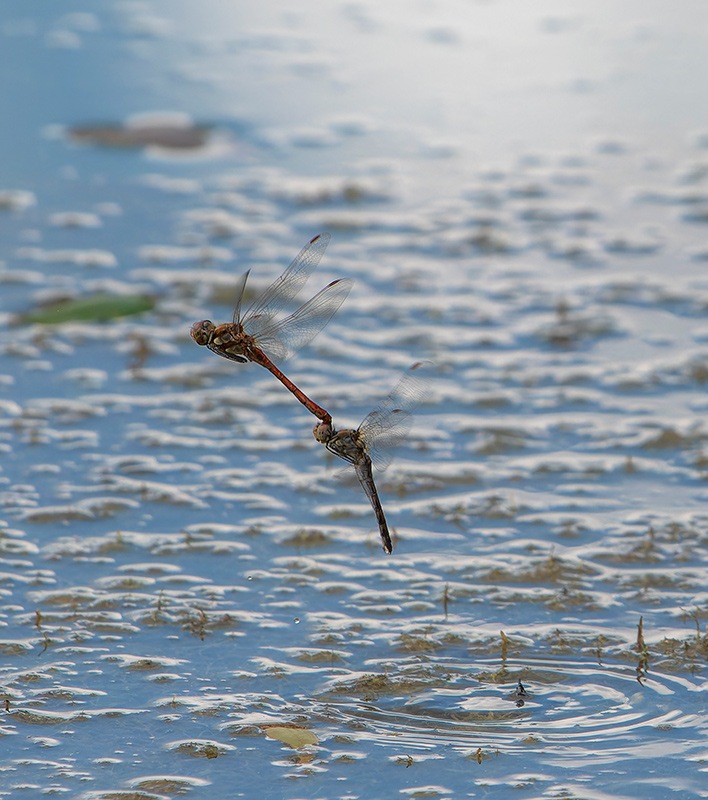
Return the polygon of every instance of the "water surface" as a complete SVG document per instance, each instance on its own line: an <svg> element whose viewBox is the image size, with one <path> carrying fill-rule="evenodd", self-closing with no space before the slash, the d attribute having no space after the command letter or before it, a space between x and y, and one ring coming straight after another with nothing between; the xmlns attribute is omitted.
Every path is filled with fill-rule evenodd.
<svg viewBox="0 0 708 800"><path fill-rule="evenodd" d="M3 793L7 797L148 798L179 797L509 797L704 797L706 747L706 464L708 142L697 77L707 69L702 4L688 3L684 17L658 3L487 3L263 5L237 9L206 3L112 3L100 9L80 0L56 9L7 1L0 17L5 73L6 120L0 131L5 163L0 191L0 498ZM264 370L220 360L188 339L195 319L229 320L237 277L250 266L254 290L265 287L313 235L326 229L334 238L306 293L346 275L357 281L348 302L313 344L285 365L287 373L343 425L357 425L411 363L429 358L437 368L409 439L377 483L395 537L392 557L382 554L372 512L356 481L310 437L314 419ZM45 303L95 294L149 301L150 310L105 321L78 320L50 326L22 320ZM200 132L190 147L154 136L154 129Z"/></svg>

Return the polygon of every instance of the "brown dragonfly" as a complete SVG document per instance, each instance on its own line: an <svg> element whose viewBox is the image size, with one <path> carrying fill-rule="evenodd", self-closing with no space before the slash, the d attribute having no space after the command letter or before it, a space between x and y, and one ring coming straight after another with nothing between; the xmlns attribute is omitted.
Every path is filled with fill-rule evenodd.
<svg viewBox="0 0 708 800"><path fill-rule="evenodd" d="M367 415L358 428L336 431L331 422L321 422L314 427L313 434L316 440L324 445L329 451L353 465L357 476L373 508L378 524L384 552L391 555L393 548L390 533L374 480L372 465L383 471L390 462L393 448L402 442L410 429L412 422L412 413L425 392L427 381L421 374L421 369L430 366L429 362L418 362L407 371L393 390L374 410Z"/></svg>
<svg viewBox="0 0 708 800"><path fill-rule="evenodd" d="M324 423L331 423L331 415L301 391L276 365L310 342L325 326L347 297L353 283L347 279L335 280L291 314L283 318L281 313L299 292L320 261L331 237L325 233L314 237L300 252L279 278L241 315L241 305L250 269L241 277L237 292L237 299L232 322L216 326L210 319L193 323L190 333L196 343L225 358L241 363L254 362L266 368L314 415Z"/></svg>

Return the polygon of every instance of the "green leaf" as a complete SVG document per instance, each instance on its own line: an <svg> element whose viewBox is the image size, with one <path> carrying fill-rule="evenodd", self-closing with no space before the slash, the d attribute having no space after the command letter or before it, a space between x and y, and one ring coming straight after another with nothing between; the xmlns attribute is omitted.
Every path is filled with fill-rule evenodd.
<svg viewBox="0 0 708 800"><path fill-rule="evenodd" d="M72 321L105 321L119 317L143 313L153 309L155 304L154 298L144 295L124 295L96 294L70 300L65 300L44 306L39 310L22 315L21 322L29 324L56 324Z"/></svg>

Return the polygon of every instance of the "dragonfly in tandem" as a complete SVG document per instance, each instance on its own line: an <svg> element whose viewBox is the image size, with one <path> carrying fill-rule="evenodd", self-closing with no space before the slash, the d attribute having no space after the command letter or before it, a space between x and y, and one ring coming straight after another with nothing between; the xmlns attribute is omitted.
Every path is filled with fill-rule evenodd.
<svg viewBox="0 0 708 800"><path fill-rule="evenodd" d="M331 452L354 466L357 477L373 508L378 524L384 552L391 555L393 546L387 522L373 477L372 465L383 471L390 462L393 448L402 442L411 427L413 411L420 401L426 389L428 381L423 377L424 368L431 366L429 362L418 362L409 368L389 395L372 411L367 415L358 428L337 431L331 422L319 422L313 429L313 436Z"/></svg>
<svg viewBox="0 0 708 800"><path fill-rule="evenodd" d="M210 320L195 321L189 334L196 343L225 358L241 363L254 362L266 368L314 415L324 424L331 424L331 415L301 391L276 365L310 342L323 329L345 300L352 286L350 279L336 279L288 316L282 318L282 312L298 293L319 263L330 240L329 233L322 233L308 242L288 267L242 315L241 306L250 269L241 277L232 322L216 325Z"/></svg>

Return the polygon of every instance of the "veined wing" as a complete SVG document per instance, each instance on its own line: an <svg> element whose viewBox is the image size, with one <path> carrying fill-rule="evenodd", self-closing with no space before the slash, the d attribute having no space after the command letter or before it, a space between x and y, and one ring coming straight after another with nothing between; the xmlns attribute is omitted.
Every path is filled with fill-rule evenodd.
<svg viewBox="0 0 708 800"><path fill-rule="evenodd" d="M363 421L358 429L362 441L375 466L382 471L389 465L393 454L392 450L402 442L412 426L414 409L418 406L426 391L428 382L421 370L430 366L430 362L417 362L406 372L392 391Z"/></svg>
<svg viewBox="0 0 708 800"><path fill-rule="evenodd" d="M250 274L250 268L241 277L237 285L236 302L232 320L234 324L240 323L240 316L242 301L247 281Z"/></svg>
<svg viewBox="0 0 708 800"><path fill-rule="evenodd" d="M330 234L324 233L313 238L300 252L285 271L277 278L249 308L244 315L242 322L247 333L257 336L272 322L276 315L286 307L299 292L320 261L330 240Z"/></svg>
<svg viewBox="0 0 708 800"><path fill-rule="evenodd" d="M258 332L253 334L257 344L274 361L282 361L307 344L323 329L342 304L351 290L353 283L350 279L340 279L332 282L300 307L292 314L284 319L273 321Z"/></svg>

